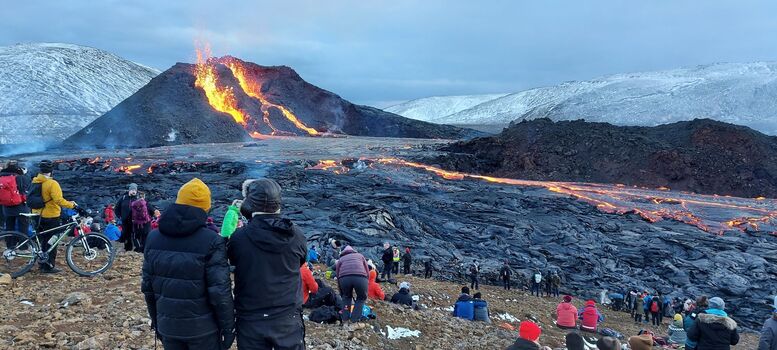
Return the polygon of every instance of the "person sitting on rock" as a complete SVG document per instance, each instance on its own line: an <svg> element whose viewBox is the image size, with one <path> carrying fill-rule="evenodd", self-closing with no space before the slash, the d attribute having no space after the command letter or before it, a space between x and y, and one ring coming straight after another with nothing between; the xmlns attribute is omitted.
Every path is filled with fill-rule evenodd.
<svg viewBox="0 0 777 350"><path fill-rule="evenodd" d="M311 246L311 247L308 251L307 257L307 261L311 263L312 264L317 264L319 261L319 254L315 246Z"/></svg>
<svg viewBox="0 0 777 350"><path fill-rule="evenodd" d="M633 336L628 339L628 343L631 350L652 350L654 344L653 333L648 330L641 330L637 336Z"/></svg>
<svg viewBox="0 0 777 350"><path fill-rule="evenodd" d="M669 325L668 329L668 333L667 342L671 345L682 345L686 343L687 338L687 334L683 327L683 318L680 313L675 314L673 322Z"/></svg>
<svg viewBox="0 0 777 350"><path fill-rule="evenodd" d="M303 304L307 302L311 294L316 294L319 288L317 283L315 280L311 270L308 268L308 264L304 263L300 268L300 273L302 281L302 290Z"/></svg>
<svg viewBox="0 0 777 350"><path fill-rule="evenodd" d="M537 324L531 321L522 321L519 326L519 338L510 346L505 350L550 350L550 347L542 347L539 343L539 338L541 334L541 329Z"/></svg>
<svg viewBox="0 0 777 350"><path fill-rule="evenodd" d="M591 350L595 348L596 344L589 343L582 335L573 331L573 332L567 334L565 337L566 350Z"/></svg>
<svg viewBox="0 0 777 350"><path fill-rule="evenodd" d="M491 323L490 318L490 314L487 302L482 298L482 293L478 292L473 295L474 317L474 321L480 321L488 323Z"/></svg>
<svg viewBox="0 0 777 350"><path fill-rule="evenodd" d="M385 300L385 294L380 285L376 281L377 273L374 269L370 269L369 274L368 298L374 300Z"/></svg>
<svg viewBox="0 0 777 350"><path fill-rule="evenodd" d="M469 320L474 320L474 305L472 299L470 295L470 289L465 286L461 288L461 293L458 298L454 305L453 316Z"/></svg>
<svg viewBox="0 0 777 350"><path fill-rule="evenodd" d="M151 232L147 238L142 269L141 291L144 295L153 328L160 337L165 349L228 349L234 341L235 318L229 268L224 240L207 229L205 225L207 214L211 207L211 196L209 188L201 181L195 178L180 188L175 203L169 206L160 220L160 228Z"/></svg>
<svg viewBox="0 0 777 350"><path fill-rule="evenodd" d="M696 321L687 333L687 338L698 343L697 349L721 349L726 350L731 348L731 346L738 344L740 338L739 336L737 324L733 319L729 318L725 310L725 302L720 297L714 297L709 299L709 307L703 314L699 314Z"/></svg>
<svg viewBox="0 0 777 350"><path fill-rule="evenodd" d="M235 267L235 297L237 344L239 348L266 348L303 349L305 331L302 316L302 279L299 268L306 263L307 243L304 233L292 221L281 217L282 202L280 185L274 180L264 178L244 181L243 192L244 198L240 208L241 214L250 220L247 225L236 230L229 239L228 253L231 264ZM219 235L212 235L223 241Z"/></svg>
<svg viewBox="0 0 777 350"><path fill-rule="evenodd" d="M597 331L599 322L604 322L604 316L599 312L597 308L594 300L588 300L583 308L579 310L579 319L582 320L580 330L596 333Z"/></svg>
<svg viewBox="0 0 777 350"><path fill-rule="evenodd" d="M390 300L391 303L403 305L413 307L413 299L410 293L410 284L407 282L402 282L399 287L399 291L392 296Z"/></svg>
<svg viewBox="0 0 777 350"><path fill-rule="evenodd" d="M572 296L568 295L565 295L562 302L558 304L556 312L557 314L556 320L556 324L559 328L564 329L576 329L577 325L576 322L578 315L578 311L576 307L572 304Z"/></svg>

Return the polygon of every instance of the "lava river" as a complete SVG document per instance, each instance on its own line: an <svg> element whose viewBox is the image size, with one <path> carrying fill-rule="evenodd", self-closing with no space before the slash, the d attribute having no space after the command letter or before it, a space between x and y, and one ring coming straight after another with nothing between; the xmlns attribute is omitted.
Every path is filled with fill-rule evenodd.
<svg viewBox="0 0 777 350"><path fill-rule="evenodd" d="M637 214L647 221L674 220L694 226L707 232L719 234L730 230L767 232L777 235L777 199L756 198L752 199L713 195L703 195L666 189L651 189L632 186L604 184L524 180L494 177L451 171L420 163L394 158L378 158L376 159L363 159L357 164L373 167L378 166L419 169L432 173L446 181L477 180L500 184L518 186L541 187L558 194L570 196L594 205L603 212L617 214ZM343 161L323 160L309 170L325 170L344 175L351 169Z"/></svg>

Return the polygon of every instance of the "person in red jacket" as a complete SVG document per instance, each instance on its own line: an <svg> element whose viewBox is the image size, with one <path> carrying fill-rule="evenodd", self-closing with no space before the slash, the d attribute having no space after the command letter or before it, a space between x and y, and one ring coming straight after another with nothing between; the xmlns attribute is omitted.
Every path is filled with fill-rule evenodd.
<svg viewBox="0 0 777 350"><path fill-rule="evenodd" d="M307 302L310 294L314 294L318 292L319 287L313 276L312 272L308 267L307 263L303 263L300 269L300 273L302 281L302 288L303 304Z"/></svg>
<svg viewBox="0 0 777 350"><path fill-rule="evenodd" d="M576 307L571 303L572 297L568 295L565 295L562 302L557 306L557 316L556 323L559 328L566 329L576 329L576 322L578 315L578 311Z"/></svg>
<svg viewBox="0 0 777 350"><path fill-rule="evenodd" d="M106 224L116 221L115 220L114 204L108 204L105 208L103 214L103 218Z"/></svg>
<svg viewBox="0 0 777 350"><path fill-rule="evenodd" d="M584 308L579 311L579 317L582 321L581 326L581 330L591 332L596 332L598 327L598 323L604 321L604 316L596 309L595 301L591 300L588 300Z"/></svg>
<svg viewBox="0 0 777 350"><path fill-rule="evenodd" d="M369 299L378 300L385 300L385 294L382 290L381 286L376 282L377 274L376 270L370 270L369 274L368 297Z"/></svg>

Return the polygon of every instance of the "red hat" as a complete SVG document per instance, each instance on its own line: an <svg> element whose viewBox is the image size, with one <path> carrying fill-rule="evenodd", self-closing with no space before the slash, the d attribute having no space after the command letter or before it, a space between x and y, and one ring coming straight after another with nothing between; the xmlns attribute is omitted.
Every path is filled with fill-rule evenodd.
<svg viewBox="0 0 777 350"><path fill-rule="evenodd" d="M567 303L570 303L572 301L573 297L569 295L565 295L563 298L563 301Z"/></svg>
<svg viewBox="0 0 777 350"><path fill-rule="evenodd" d="M595 306L595 304L596 304L594 300L589 300L587 301L586 302L586 306Z"/></svg>
<svg viewBox="0 0 777 350"><path fill-rule="evenodd" d="M520 323L519 330L519 337L534 342L536 342L540 336L541 331L540 327L536 323L529 321L524 321Z"/></svg>

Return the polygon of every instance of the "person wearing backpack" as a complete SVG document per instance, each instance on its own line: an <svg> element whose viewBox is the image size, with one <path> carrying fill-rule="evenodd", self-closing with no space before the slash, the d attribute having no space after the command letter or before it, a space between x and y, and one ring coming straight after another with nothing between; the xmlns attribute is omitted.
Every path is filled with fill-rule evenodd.
<svg viewBox="0 0 777 350"><path fill-rule="evenodd" d="M658 296L652 296L649 306L649 310L651 315L651 319L652 325L657 326L661 325L662 313L662 301L660 295Z"/></svg>
<svg viewBox="0 0 777 350"><path fill-rule="evenodd" d="M134 250L133 233L132 212L131 204L137 199L138 193L138 185L132 182L128 187L127 192L121 196L115 206L115 214L122 228L121 232L122 234L119 241L124 243L124 249L128 252Z"/></svg>
<svg viewBox="0 0 777 350"><path fill-rule="evenodd" d="M73 209L77 207L77 203L66 200L63 196L62 190L59 184L53 177L53 173L54 163L49 160L44 160L39 163L39 173L32 181L30 191L27 197L27 203L34 213L40 214L38 225L38 232L51 231L40 235L41 249L45 251L51 247L49 243L52 237L64 233L53 230L61 225L61 218L62 208ZM48 259L40 260L40 268L42 273L57 273L61 271L55 267L55 263L57 254L56 248L48 255Z"/></svg>
<svg viewBox="0 0 777 350"><path fill-rule="evenodd" d="M2 215L4 219L4 227L6 231L18 231L27 234L29 230L29 222L27 217L20 215L31 212L27 205L26 200L27 194L31 185L31 180L24 169L18 165L17 161L9 161L4 169L0 173L0 205L2 205ZM14 246L16 243L13 238L7 238L6 241L7 246Z"/></svg>
<svg viewBox="0 0 777 350"><path fill-rule="evenodd" d="M147 236L150 231L151 216L148 204L145 198L145 193L140 193L137 200L133 201L131 204L132 217L131 218L132 222L133 244L135 247L134 251L142 253L144 248Z"/></svg>
<svg viewBox="0 0 777 350"><path fill-rule="evenodd" d="M509 265L509 261L505 259L503 267L500 270L500 276L503 282L503 288L506 290L510 290L511 288L510 282L510 278L512 274L512 271Z"/></svg>
<svg viewBox="0 0 777 350"><path fill-rule="evenodd" d="M471 283L470 288L475 290L479 290L479 276L480 268L477 260L474 260L474 261L470 268L470 277Z"/></svg>
<svg viewBox="0 0 777 350"><path fill-rule="evenodd" d="M535 271L531 279L531 292L532 296L536 293L537 297L541 297L541 291L542 275L539 270L535 270Z"/></svg>

